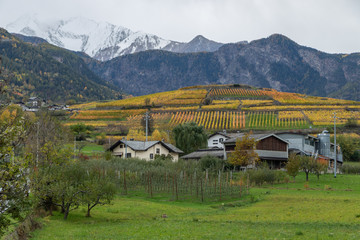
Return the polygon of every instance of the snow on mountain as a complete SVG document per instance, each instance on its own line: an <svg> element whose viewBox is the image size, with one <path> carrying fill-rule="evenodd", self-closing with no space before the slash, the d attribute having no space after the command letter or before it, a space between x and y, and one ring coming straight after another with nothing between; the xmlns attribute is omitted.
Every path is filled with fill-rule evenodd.
<svg viewBox="0 0 360 240"><path fill-rule="evenodd" d="M102 61L108 60L118 56L154 49L161 49L169 51L180 52L209 51L215 51L223 44L214 42L202 37L194 38L197 40L195 44L193 39L190 43L181 43L163 39L155 35L145 33L140 31L134 32L127 28L115 25L105 22L98 22L81 17L70 18L66 20L46 21L40 21L36 15L26 15L7 25L6 29L10 32L22 34L28 36L34 36L42 38L46 40L50 43L69 50L85 52L90 56Z"/></svg>

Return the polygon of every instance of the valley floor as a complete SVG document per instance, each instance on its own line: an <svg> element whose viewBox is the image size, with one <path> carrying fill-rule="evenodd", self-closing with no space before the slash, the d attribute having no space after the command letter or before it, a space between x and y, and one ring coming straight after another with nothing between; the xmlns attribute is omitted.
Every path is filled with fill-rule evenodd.
<svg viewBox="0 0 360 240"><path fill-rule="evenodd" d="M309 184L305 184L305 175L296 176L296 183L282 184L277 184L260 188L251 188L250 194L243 198L225 202L218 202L198 203L169 201L160 197L151 199L143 196L118 196L112 204L98 207L93 209L91 218L84 218L86 211L82 208L70 213L68 220L64 221L61 214L57 213L53 216L42 219L43 228L34 232L31 239L360 239L360 176L354 175L339 175L336 179L331 175L321 176L319 182L315 176L311 176Z"/></svg>

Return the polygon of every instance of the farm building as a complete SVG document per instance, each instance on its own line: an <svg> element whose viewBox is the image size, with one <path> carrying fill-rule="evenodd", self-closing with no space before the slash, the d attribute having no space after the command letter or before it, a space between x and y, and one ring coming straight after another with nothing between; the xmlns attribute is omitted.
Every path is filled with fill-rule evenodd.
<svg viewBox="0 0 360 240"><path fill-rule="evenodd" d="M278 137L288 143L288 154L293 152L297 154L305 155L310 156L314 156L318 159L321 159L322 162L326 161L330 168L332 168L334 161L335 157L334 148L334 144L330 142L330 136L327 132L323 132L317 135L316 137L303 132L294 132L289 131L285 132L280 132L271 134ZM218 147L220 148L224 148L224 143L229 140L237 141L233 139L244 137L244 133L236 132L238 133L228 133L225 131L221 132L217 132L209 136L208 141L208 148ZM337 144L337 164L342 164L343 160L342 152ZM258 136L262 135L255 134L254 136L258 135ZM280 155L278 157L282 158Z"/></svg>
<svg viewBox="0 0 360 240"><path fill-rule="evenodd" d="M171 144L160 141L137 141L119 140L109 148L113 155L123 158L138 158L148 160L146 161L154 160L155 155L172 155L173 161L177 161L179 158L179 154L183 153L182 151Z"/></svg>
<svg viewBox="0 0 360 240"><path fill-rule="evenodd" d="M334 144L330 142L330 135L327 131L323 131L323 132L317 135L317 137L310 135L298 132L297 133L291 132L286 132L276 133L276 135L285 140L289 142L289 152L296 152L294 153L310 156L314 156L323 162L327 162L329 168L332 168L335 158L334 148ZM341 150L338 144L337 147L337 156L336 154L337 164L343 164L343 158Z"/></svg>
<svg viewBox="0 0 360 240"><path fill-rule="evenodd" d="M261 161L267 162L270 168L283 168L288 159L288 147L289 143L285 140L273 134L253 134L249 137L255 139L256 143L256 149L255 151L258 155ZM227 139L223 143L225 147L226 155L231 154L235 149L237 139L240 139L246 135L244 134L236 136L238 137Z"/></svg>
<svg viewBox="0 0 360 240"><path fill-rule="evenodd" d="M216 157L220 159L224 159L225 153L223 148L213 147L215 148L201 149L183 156L180 158L187 160L193 159L198 160L202 158L202 157L209 156Z"/></svg>

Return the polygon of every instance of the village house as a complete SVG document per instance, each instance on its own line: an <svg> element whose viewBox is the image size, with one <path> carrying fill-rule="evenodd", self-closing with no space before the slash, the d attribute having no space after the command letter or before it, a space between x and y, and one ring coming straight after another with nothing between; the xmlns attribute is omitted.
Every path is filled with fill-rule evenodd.
<svg viewBox="0 0 360 240"><path fill-rule="evenodd" d="M119 140L109 148L113 155L123 158L138 158L143 159L149 161L154 160L155 155L163 155L167 156L168 155L172 156L173 161L178 161L179 157L179 153L180 154L184 152L182 151L171 144L160 141L147 141Z"/></svg>

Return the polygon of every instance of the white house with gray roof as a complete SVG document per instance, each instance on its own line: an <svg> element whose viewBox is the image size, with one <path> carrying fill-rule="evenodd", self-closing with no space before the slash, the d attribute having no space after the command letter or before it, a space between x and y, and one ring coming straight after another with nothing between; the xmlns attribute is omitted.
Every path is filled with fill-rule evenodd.
<svg viewBox="0 0 360 240"><path fill-rule="evenodd" d="M137 141L119 140L113 145L109 148L113 155L123 158L138 158L143 159L149 161L154 159L156 155L171 155L174 161L178 161L180 153L184 153L182 151L171 144L160 141Z"/></svg>

